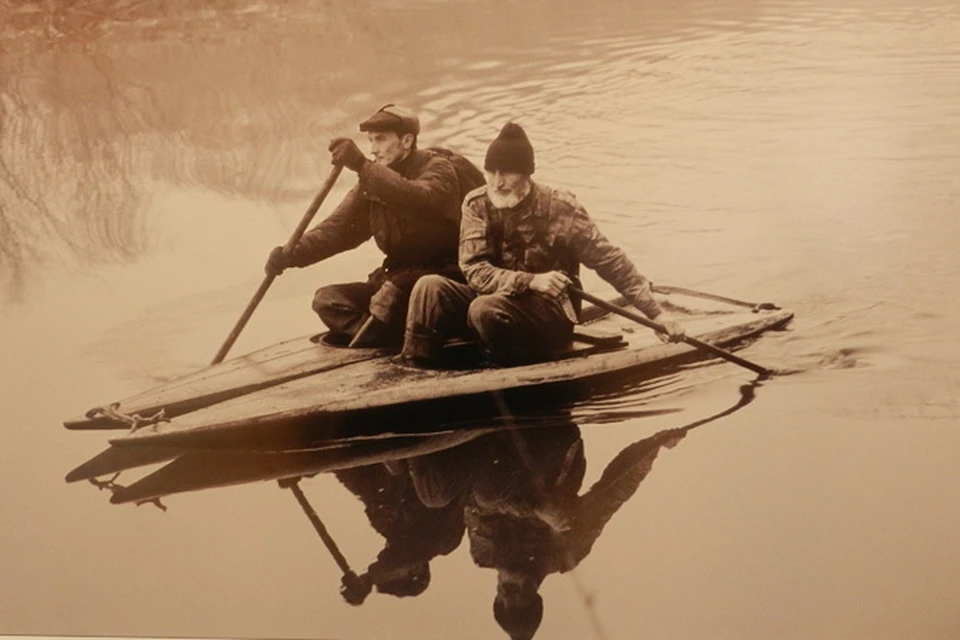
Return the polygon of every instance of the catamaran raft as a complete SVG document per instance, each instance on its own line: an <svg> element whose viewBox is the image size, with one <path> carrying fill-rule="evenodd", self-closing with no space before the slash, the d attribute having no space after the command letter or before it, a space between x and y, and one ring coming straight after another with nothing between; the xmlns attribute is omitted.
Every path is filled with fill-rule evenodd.
<svg viewBox="0 0 960 640"><path fill-rule="evenodd" d="M575 397L593 383L661 374L664 366L705 354L690 343L662 343L654 333L623 317L630 307L621 297L603 304L586 305L570 346L548 362L499 369L481 365L472 343L449 342L455 365L446 369L422 369L401 363L394 350L349 348L329 343L326 333L301 337L223 361L123 400L94 408L65 422L67 429L123 429L108 440L115 446L250 448L302 446L348 436L402 433L423 428L427 424L488 424L503 410L503 403L553 402ZM788 324L794 314L769 303L755 304L673 287L653 287L659 303L682 322L691 341L717 347L735 344Z"/></svg>

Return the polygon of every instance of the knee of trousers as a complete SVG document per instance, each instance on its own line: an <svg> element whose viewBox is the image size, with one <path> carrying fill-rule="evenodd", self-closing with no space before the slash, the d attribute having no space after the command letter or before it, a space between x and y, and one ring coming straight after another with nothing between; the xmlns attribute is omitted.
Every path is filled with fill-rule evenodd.
<svg viewBox="0 0 960 640"><path fill-rule="evenodd" d="M337 285L329 285L320 288L315 293L312 303L312 308L318 315L322 319L337 317L341 316L344 312L350 312L365 313L367 309L357 309L356 302L344 294Z"/></svg>
<svg viewBox="0 0 960 640"><path fill-rule="evenodd" d="M502 296L496 295L482 295L472 301L468 309L468 324L482 336L490 334L512 325L512 318Z"/></svg>
<svg viewBox="0 0 960 640"><path fill-rule="evenodd" d="M410 295L411 304L416 301L428 304L435 304L449 286L450 280L443 276L435 274L429 274L421 277L417 280L412 289Z"/></svg>
<svg viewBox="0 0 960 640"><path fill-rule="evenodd" d="M311 305L313 310L322 317L327 310L330 309L332 301L339 296L335 296L335 289L329 286L320 288L316 291Z"/></svg>
<svg viewBox="0 0 960 640"><path fill-rule="evenodd" d="M432 326L432 319L437 313L451 284L450 280L442 276L434 274L429 274L418 279L411 291L408 303L407 324L416 323Z"/></svg>

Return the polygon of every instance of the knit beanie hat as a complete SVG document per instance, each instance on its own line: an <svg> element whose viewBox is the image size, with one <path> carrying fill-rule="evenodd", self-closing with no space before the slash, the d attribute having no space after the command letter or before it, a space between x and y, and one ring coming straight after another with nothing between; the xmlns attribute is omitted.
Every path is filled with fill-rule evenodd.
<svg viewBox="0 0 960 640"><path fill-rule="evenodd" d="M486 154L484 168L488 171L498 171L530 175L534 173L534 150L524 130L518 125L512 122L507 122L503 127L496 138L491 142Z"/></svg>

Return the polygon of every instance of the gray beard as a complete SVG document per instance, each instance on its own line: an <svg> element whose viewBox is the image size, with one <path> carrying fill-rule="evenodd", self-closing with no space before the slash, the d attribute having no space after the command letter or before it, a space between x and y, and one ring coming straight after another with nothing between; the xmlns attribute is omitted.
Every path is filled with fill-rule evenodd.
<svg viewBox="0 0 960 640"><path fill-rule="evenodd" d="M487 195L494 207L498 209L509 209L517 206L530 191L530 187L529 185L524 189L519 191L515 190L505 195L501 194L490 188L487 189Z"/></svg>

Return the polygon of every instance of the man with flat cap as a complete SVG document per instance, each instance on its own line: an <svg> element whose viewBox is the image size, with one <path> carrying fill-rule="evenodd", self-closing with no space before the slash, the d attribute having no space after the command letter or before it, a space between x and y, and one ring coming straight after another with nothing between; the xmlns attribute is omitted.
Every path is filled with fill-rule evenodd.
<svg viewBox="0 0 960 640"><path fill-rule="evenodd" d="M580 264L594 270L648 317L656 320L668 330L663 338L679 342L685 333L677 322L666 317L652 295L649 281L639 273L625 253L607 240L572 193L533 182L534 150L523 128L509 121L489 146L485 160L486 185L469 192L463 202L460 237L459 264L468 284L437 276L427 276L418 282L411 293L402 357L407 362L435 367L442 358L444 340L451 338L476 338L488 360L501 365L523 364L547 359L570 339L579 313L579 300L571 299L567 288L578 283Z"/></svg>
<svg viewBox="0 0 960 640"><path fill-rule="evenodd" d="M305 267L360 245L372 237L385 256L381 266L371 273L366 281L331 285L320 288L314 296L313 309L330 329L333 341L357 347L400 346L402 339L408 299L414 283L424 274L438 274L463 281L457 265L457 253L461 198L457 174L451 161L442 155L418 149L419 117L406 109L388 103L359 125L360 131L367 134L372 160L367 158L352 139L336 137L329 145L333 164L344 166L358 174L358 183L331 215L308 231L290 252L279 246L270 253L265 268L268 274L278 275L287 267Z"/></svg>

